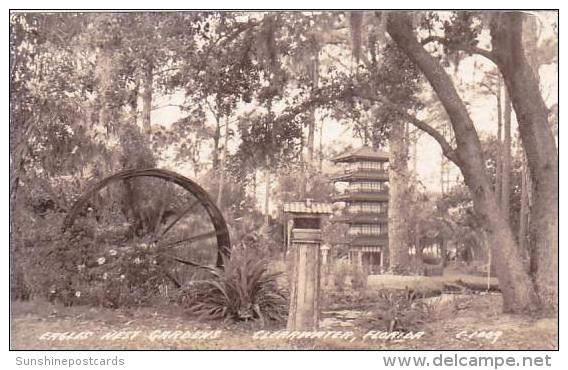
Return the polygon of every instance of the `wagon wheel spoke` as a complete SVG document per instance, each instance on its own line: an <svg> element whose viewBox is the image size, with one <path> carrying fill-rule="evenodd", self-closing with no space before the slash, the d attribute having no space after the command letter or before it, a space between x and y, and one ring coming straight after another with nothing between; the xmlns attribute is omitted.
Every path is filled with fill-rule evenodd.
<svg viewBox="0 0 568 370"><path fill-rule="evenodd" d="M159 265L159 271L173 283L176 287L176 288L180 288L182 285L177 278L173 275L165 268L163 266Z"/></svg>
<svg viewBox="0 0 568 370"><path fill-rule="evenodd" d="M160 234L160 235L155 237L155 242L157 242L163 239L166 234L181 220L186 216L200 203L199 200L195 200L172 220L164 229Z"/></svg>
<svg viewBox="0 0 568 370"><path fill-rule="evenodd" d="M190 244L199 241L209 239L222 234L222 232L218 232L214 230L208 232L188 237L162 245L159 246L161 249L174 247L180 244Z"/></svg>
<svg viewBox="0 0 568 370"><path fill-rule="evenodd" d="M210 271L215 271L215 268L207 265L200 264L191 260L181 258L167 254L162 254L163 257L167 258L185 265L191 266L196 268L205 270Z"/></svg>

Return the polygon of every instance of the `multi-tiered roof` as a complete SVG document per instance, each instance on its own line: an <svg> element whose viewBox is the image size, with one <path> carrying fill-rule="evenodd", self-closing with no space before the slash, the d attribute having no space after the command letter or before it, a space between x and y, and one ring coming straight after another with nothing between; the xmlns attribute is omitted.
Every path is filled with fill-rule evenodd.
<svg viewBox="0 0 568 370"><path fill-rule="evenodd" d="M345 168L333 176L334 182L347 182L349 185L345 193L338 195L333 199L337 202L347 202L346 212L341 216L333 218L335 222L344 222L350 225L348 233L342 242L354 248L367 247L373 248L375 247L388 248L387 216L388 204L388 166L389 153L366 146L348 151L332 159L334 163L344 164Z"/></svg>

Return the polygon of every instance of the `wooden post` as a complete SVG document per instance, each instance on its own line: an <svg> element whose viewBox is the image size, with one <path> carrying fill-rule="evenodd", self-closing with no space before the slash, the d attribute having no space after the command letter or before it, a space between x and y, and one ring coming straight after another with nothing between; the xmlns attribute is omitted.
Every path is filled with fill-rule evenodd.
<svg viewBox="0 0 568 370"><path fill-rule="evenodd" d="M319 313L320 267L320 255L321 231L317 230L310 230L310 232L302 231L300 236L293 233L292 249L293 259L293 272L291 288L290 303L289 313L287 327L288 330L312 330L318 328Z"/></svg>
<svg viewBox="0 0 568 370"><path fill-rule="evenodd" d="M330 204L313 202L308 198L305 202L293 202L284 204L284 213L292 214L293 224L291 236L291 249L290 254L293 264L290 286L290 303L287 327L289 331L308 330L318 329L319 311L319 300L320 280L322 232L321 228L322 216L331 214L332 210Z"/></svg>

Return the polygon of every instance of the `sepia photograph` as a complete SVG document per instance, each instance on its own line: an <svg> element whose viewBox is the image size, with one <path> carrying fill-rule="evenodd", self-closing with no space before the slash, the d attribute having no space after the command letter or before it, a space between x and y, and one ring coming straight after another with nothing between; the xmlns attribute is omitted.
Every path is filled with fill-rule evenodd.
<svg viewBox="0 0 568 370"><path fill-rule="evenodd" d="M558 10L9 10L9 350L348 350L427 351L558 350L559 286L559 103ZM18 356L17 365L53 365L47 357L32 362ZM96 363L108 366L124 365L114 353ZM523 357L522 366L541 366L543 357ZM466 365L480 366L471 356Z"/></svg>

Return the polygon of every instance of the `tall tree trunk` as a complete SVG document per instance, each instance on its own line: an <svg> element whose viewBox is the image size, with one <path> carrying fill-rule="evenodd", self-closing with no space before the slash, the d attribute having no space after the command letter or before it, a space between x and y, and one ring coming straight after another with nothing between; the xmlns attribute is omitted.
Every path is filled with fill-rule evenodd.
<svg viewBox="0 0 568 370"><path fill-rule="evenodd" d="M107 134L110 134L112 126L111 120L110 109L111 92L113 84L113 72L114 68L112 58L109 51L102 49L95 71L96 76L99 80L100 104L98 115L99 124L106 128Z"/></svg>
<svg viewBox="0 0 568 370"><path fill-rule="evenodd" d="M474 125L462 100L459 96L451 79L440 64L431 56L417 40L412 27L412 20L407 14L399 12L389 13L387 24L387 31L395 42L423 73L441 101L450 119L456 139L455 160L472 195L475 213L479 218L491 242L492 254L497 266L497 275L503 295L504 307L505 312L521 312L533 309L536 298L531 280L523 266L517 246L509 225L498 204L486 171L484 158L479 138Z"/></svg>
<svg viewBox="0 0 568 370"><path fill-rule="evenodd" d="M257 189L258 188L257 185L257 169L255 166L253 169L253 179L252 186L253 184L253 189L252 193L254 194L254 199L256 199Z"/></svg>
<svg viewBox="0 0 568 370"><path fill-rule="evenodd" d="M502 157L502 173L501 177L502 181L501 196L501 205L504 215L508 222L510 218L510 198L511 176L511 105L509 97L507 93L505 93L504 107L503 134Z"/></svg>
<svg viewBox="0 0 568 370"><path fill-rule="evenodd" d="M440 154L441 155L440 164L440 186L441 194L444 194L449 191L449 174L450 170L449 165L450 165L449 161L446 157L442 151ZM444 123L442 126L442 135L447 138L449 135L450 128Z"/></svg>
<svg viewBox="0 0 568 370"><path fill-rule="evenodd" d="M445 168L445 160L444 153L441 153L440 168L440 191L442 195L445 194L444 178Z"/></svg>
<svg viewBox="0 0 568 370"><path fill-rule="evenodd" d="M265 216L264 225L268 231L268 229L270 218L269 205L270 207L270 196L271 174L271 169L276 166L276 160L275 153L270 150L266 152L266 159L265 157L266 167L265 190L265 202L264 206ZM267 110L270 116L268 123L269 141L269 148L272 149L275 141L273 128L274 126L272 110L272 103L273 96L267 101Z"/></svg>
<svg viewBox="0 0 568 370"><path fill-rule="evenodd" d="M144 91L142 97L143 101L142 122L142 126L146 134L151 134L151 117L152 103L153 81L153 65L149 60L144 67L144 72L143 81Z"/></svg>
<svg viewBox="0 0 568 370"><path fill-rule="evenodd" d="M408 145L405 139L405 125L402 123L394 123L391 128L389 139L390 158L389 159L389 196L388 219L388 229L390 264L390 270L396 273L402 274L407 273L410 263L409 248L412 243L408 229L409 220L408 217L408 207L407 203L409 195L408 186L410 178L408 170Z"/></svg>
<svg viewBox="0 0 568 370"><path fill-rule="evenodd" d="M502 184L503 167L502 132L503 128L502 95L501 77L499 75L498 79L497 94L496 98L497 100L497 139L496 162L496 168L495 191L497 200L500 205L501 203L501 196L503 187Z"/></svg>
<svg viewBox="0 0 568 370"><path fill-rule="evenodd" d="M537 267L538 252L531 248L529 241L529 231L531 208L532 190L530 173L527 162L525 149L521 147L521 199L519 223L519 247L525 256L528 263L528 269L533 277L536 275ZM526 46L526 53L527 59L533 70L534 75L540 87L538 48L537 44L538 40L538 27L536 17L528 17L523 24L523 41Z"/></svg>
<svg viewBox="0 0 568 370"><path fill-rule="evenodd" d="M503 76L518 122L520 135L526 155L531 177L532 193L535 200L531 212L530 238L531 248L537 254L535 279L537 292L543 308L557 310L558 298L558 157L555 140L548 122L548 111L541 94L537 78L525 55L522 43L522 27L523 15L519 12L504 12L495 14L491 22L491 33L494 58Z"/></svg>
<svg viewBox="0 0 568 370"><path fill-rule="evenodd" d="M103 141L99 136L101 142L109 140L116 133L118 126L115 121L114 111L111 107L113 96L113 91L115 86L116 66L113 57L112 51L104 47L100 51L99 58L97 58L97 64L95 68L95 75L99 81L99 86L98 90L100 97L99 101L98 120L98 124L106 129ZM115 167L116 161L111 159L102 161L98 160L96 166L103 170L103 172L111 173L115 171Z"/></svg>
<svg viewBox="0 0 568 370"><path fill-rule="evenodd" d="M521 150L521 196L520 203L519 226L519 233L518 238L519 248L522 255L527 257L529 264L529 270L532 275L536 272L536 266L531 266L530 261L532 260L536 261L536 256L531 256L528 243L528 230L530 210L529 203L529 177L524 150Z"/></svg>
<svg viewBox="0 0 568 370"><path fill-rule="evenodd" d="M412 141L412 162L413 172L414 176L417 176L417 146L418 138L417 131L414 131L414 133Z"/></svg>
<svg viewBox="0 0 568 370"><path fill-rule="evenodd" d="M314 159L315 145L315 138L316 116L316 107L314 106L310 108L308 123L308 138L307 142L308 150L308 165L310 169L312 168ZM311 80L311 86L312 90L317 89L319 76L319 61L318 56L319 50L315 52L314 60L312 60L308 69Z"/></svg>
<svg viewBox="0 0 568 370"><path fill-rule="evenodd" d="M307 189L307 168L306 159L304 155L304 151L305 145L304 134L302 130L301 134L300 147L300 153L302 153L300 157L300 164L301 178L299 182L299 195L300 199L304 199L306 197Z"/></svg>
<svg viewBox="0 0 568 370"><path fill-rule="evenodd" d="M423 249L420 242L422 232L420 222L416 222L415 224L414 237L415 255L415 259L418 263L422 263L423 261Z"/></svg>
<svg viewBox="0 0 568 370"><path fill-rule="evenodd" d="M323 136L324 120L321 120L320 124L319 133L319 173L322 173L323 171Z"/></svg>
<svg viewBox="0 0 568 370"><path fill-rule="evenodd" d="M270 202L270 192L271 176L270 171L267 167L265 177L265 202L264 207L265 215L264 224L267 228L269 226L270 214L269 210Z"/></svg>
<svg viewBox="0 0 568 370"><path fill-rule="evenodd" d="M219 168L219 148L220 144L221 128L221 121L219 115L215 112L213 112L215 117L216 123L215 131L213 136L214 146L212 156L213 154L213 160L212 158L213 165L213 169L216 170Z"/></svg>
<svg viewBox="0 0 568 370"><path fill-rule="evenodd" d="M315 108L311 108L308 120L308 128L307 147L308 157L307 164L309 169L313 168L314 157L315 135L315 123L316 125L315 116Z"/></svg>
<svg viewBox="0 0 568 370"><path fill-rule="evenodd" d="M138 108L139 86L139 81L135 71L134 77L135 81L135 85L131 93L130 102L130 106L132 123L135 127L137 125L138 117Z"/></svg>
<svg viewBox="0 0 568 370"><path fill-rule="evenodd" d="M308 126L307 149L307 161L304 162L304 182L302 191L305 195L311 193L312 189L311 179L312 179L314 167L314 157L315 135L315 127L316 123L315 116L315 108L311 108L310 113L308 117Z"/></svg>
<svg viewBox="0 0 568 370"><path fill-rule="evenodd" d="M225 173L228 153L229 131L229 117L227 114L225 122L225 130L224 145L222 159L220 163L220 171L218 191L217 198L217 205L220 209L221 203L223 199L223 195L225 179Z"/></svg>
<svg viewBox="0 0 568 370"><path fill-rule="evenodd" d="M308 156L306 169L307 171L306 185L306 189L309 193L312 190L310 180L314 171L315 165L314 167L315 140L316 118L316 108L314 105L310 110L308 118L308 129L307 148ZM312 61L308 70L311 78L312 90L317 89L319 76L319 57L318 59L319 49L315 53L314 60Z"/></svg>

